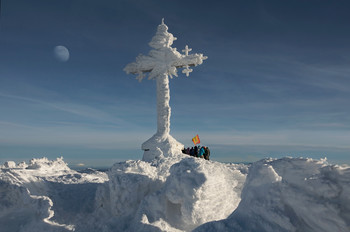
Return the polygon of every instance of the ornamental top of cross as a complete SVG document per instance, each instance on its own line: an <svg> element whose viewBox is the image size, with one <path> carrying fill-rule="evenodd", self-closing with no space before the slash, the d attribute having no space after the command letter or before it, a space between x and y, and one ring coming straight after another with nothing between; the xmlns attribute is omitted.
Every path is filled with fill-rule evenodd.
<svg viewBox="0 0 350 232"><path fill-rule="evenodd" d="M148 72L148 79L153 79L159 76L165 74L171 76L169 77L177 76L177 68L184 68L183 72L188 76L192 69L189 69L190 66L196 66L202 64L207 57L202 54L187 54L192 50L186 45L185 49L181 51L186 54L179 53L176 48L172 48L171 46L176 38L172 34L168 32L168 28L165 24L162 18L162 23L158 26L156 34L153 37L149 44L153 49L146 55L141 54L137 57L135 62L129 63L124 69L125 72L129 74L130 73L139 75L136 78L141 82Z"/></svg>

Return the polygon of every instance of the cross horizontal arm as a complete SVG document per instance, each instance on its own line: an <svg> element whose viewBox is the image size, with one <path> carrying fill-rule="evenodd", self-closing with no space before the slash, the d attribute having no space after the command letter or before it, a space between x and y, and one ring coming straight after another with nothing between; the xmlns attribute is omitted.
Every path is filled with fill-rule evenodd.
<svg viewBox="0 0 350 232"><path fill-rule="evenodd" d="M148 72L152 71L156 65L156 62L154 58L140 54L136 59L136 61L128 64L124 69L125 72L127 73L136 74Z"/></svg>
<svg viewBox="0 0 350 232"><path fill-rule="evenodd" d="M124 71L128 73L134 74L138 74L152 72L160 61L155 58L151 56L147 56L140 54L136 59L136 61L129 64L124 68ZM195 66L199 65L203 63L203 60L205 60L208 58L202 54L199 54L195 53L197 54L185 55L180 55L171 62L168 67L182 68Z"/></svg>
<svg viewBox="0 0 350 232"><path fill-rule="evenodd" d="M153 69L153 68L151 69L144 69L140 70L142 69L136 69L138 70L128 72L128 74L139 74L139 72L147 73L152 71ZM187 66L185 65L179 65L174 67L178 68L184 68ZM193 63L194 64L188 64L189 67L192 67L197 66L197 65Z"/></svg>
<svg viewBox="0 0 350 232"><path fill-rule="evenodd" d="M208 58L205 56L202 55L204 54L199 54L195 53L197 54L186 55L188 56L182 56L181 59L176 60L172 65L176 67L177 68L183 68L187 66L195 66L199 65L203 63L203 60L205 60Z"/></svg>
<svg viewBox="0 0 350 232"><path fill-rule="evenodd" d="M131 74L139 74L140 72L145 73L151 72L153 69L144 69L146 70L142 69L138 69L134 71L130 71L126 73Z"/></svg>

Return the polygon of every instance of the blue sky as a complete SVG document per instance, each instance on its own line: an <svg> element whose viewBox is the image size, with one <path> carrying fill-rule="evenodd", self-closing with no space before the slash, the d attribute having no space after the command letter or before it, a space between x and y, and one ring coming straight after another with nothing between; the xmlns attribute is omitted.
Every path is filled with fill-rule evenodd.
<svg viewBox="0 0 350 232"><path fill-rule="evenodd" d="M208 145L212 151L212 159L225 162L250 162L266 157L300 156L315 158L327 157L331 163L350 163L350 13L350 3L346 1L250 1L233 1L107 0L96 1L86 0L2 0L0 30L0 163L9 160L19 161L42 156L54 158L62 155L70 164L81 163L98 166L110 165L114 162L129 159L138 159L142 157L141 144L156 132L156 101L155 82L145 80L139 83L134 76L123 73L124 66L133 61L139 53L147 54L150 49L148 45L163 17L171 32L177 39L172 46L181 50L187 45L195 51L209 57L201 66L195 67L189 78L182 74L170 81L172 115L171 120L171 135L187 146L192 146L191 138L198 133L203 145ZM70 51L70 59L66 62L58 61L53 54L54 46L65 45Z"/></svg>

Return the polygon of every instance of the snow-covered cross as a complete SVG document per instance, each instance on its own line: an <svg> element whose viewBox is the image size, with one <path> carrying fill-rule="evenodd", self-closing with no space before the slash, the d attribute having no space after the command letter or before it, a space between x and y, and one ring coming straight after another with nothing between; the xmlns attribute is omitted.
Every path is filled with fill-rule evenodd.
<svg viewBox="0 0 350 232"><path fill-rule="evenodd" d="M183 72L187 77L192 70L188 67L201 65L207 57L197 53L189 55L188 52L192 50L187 45L183 51L185 54L179 53L176 48L172 48L171 46L176 38L172 34L168 32L168 28L164 23L164 18L158 27L155 35L149 44L152 49L147 56L141 54L137 57L135 62L128 64L124 69L125 73L130 73L138 75L137 78L140 81L148 75L148 79L156 79L157 87L157 133L149 140L142 144L142 149L146 151L160 149L164 155L169 155L175 153L183 148L183 145L178 142L169 134L170 130L170 121L171 109L169 103L170 99L169 80L168 76L172 77L177 75L177 68L184 68Z"/></svg>

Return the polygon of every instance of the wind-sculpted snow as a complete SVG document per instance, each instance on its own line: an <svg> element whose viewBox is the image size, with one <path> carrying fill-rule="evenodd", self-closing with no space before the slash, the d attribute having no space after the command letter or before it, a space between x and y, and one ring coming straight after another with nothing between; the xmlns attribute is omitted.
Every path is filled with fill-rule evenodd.
<svg viewBox="0 0 350 232"><path fill-rule="evenodd" d="M340 232L350 231L350 166L343 167L336 165L328 165L325 160L317 161L309 159L300 159L284 158L275 160L267 159L254 163L250 168L244 188L242 192L242 199L239 206L228 218L221 221L208 223L196 229L195 232L204 231L286 231L304 231L327 232L335 231Z"/></svg>
<svg viewBox="0 0 350 232"><path fill-rule="evenodd" d="M91 211L94 207L94 200L97 187L109 179L105 173L97 172L90 174L79 173L70 169L61 157L53 161L44 158L40 159L32 159L28 165L22 162L18 165L1 165L0 180L0 232L14 232L19 231L23 232L60 231L74 231L76 222L84 216L89 215L87 208Z"/></svg>
<svg viewBox="0 0 350 232"><path fill-rule="evenodd" d="M346 166L329 165L325 160L319 161L299 158L267 159L248 165L225 164L181 155L167 157L161 156L149 162L131 160L115 164L105 173L92 170L88 172L77 172L71 169L63 162L62 158L52 161L45 159L34 159L27 164L16 164L8 162L1 166L0 177L0 232L33 231L39 232L54 231L114 232L119 231L229 231L350 231L350 167Z"/></svg>
<svg viewBox="0 0 350 232"><path fill-rule="evenodd" d="M115 231L162 231L166 228L171 231L182 230L189 231L199 225L212 220L217 220L226 218L237 206L240 200L240 193L246 176L240 172L237 168L229 168L228 165L215 162L209 162L203 159L197 159L184 156L162 158L152 163L141 161L128 161L116 164L112 167L108 173L109 179L109 184L100 189L97 201L101 208L98 210L103 214L112 216L119 226Z"/></svg>

